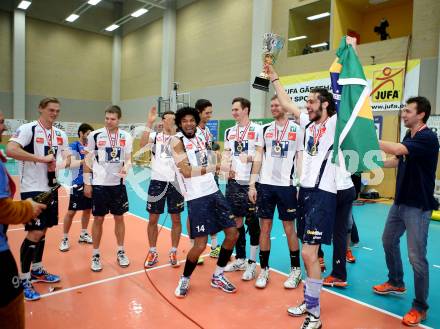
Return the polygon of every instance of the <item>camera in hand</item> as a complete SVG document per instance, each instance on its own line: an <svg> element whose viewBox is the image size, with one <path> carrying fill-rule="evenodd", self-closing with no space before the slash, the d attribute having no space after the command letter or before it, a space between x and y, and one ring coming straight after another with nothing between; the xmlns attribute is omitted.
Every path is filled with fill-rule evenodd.
<svg viewBox="0 0 440 329"><path fill-rule="evenodd" d="M43 204L50 205L53 200L53 193L57 191L61 186L60 184L56 183L55 184L49 191L45 192L43 192L32 198L35 202Z"/></svg>

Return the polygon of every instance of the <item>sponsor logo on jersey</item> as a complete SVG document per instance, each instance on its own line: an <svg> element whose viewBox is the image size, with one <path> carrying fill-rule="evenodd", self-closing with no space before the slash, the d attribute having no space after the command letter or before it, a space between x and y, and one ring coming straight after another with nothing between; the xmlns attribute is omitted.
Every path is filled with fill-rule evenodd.
<svg viewBox="0 0 440 329"><path fill-rule="evenodd" d="M288 135L288 140L295 141L296 139L296 132L289 132Z"/></svg>
<svg viewBox="0 0 440 329"><path fill-rule="evenodd" d="M248 132L248 134L247 135L249 140L251 140L255 139L255 132Z"/></svg>
<svg viewBox="0 0 440 329"><path fill-rule="evenodd" d="M106 145L106 141L98 141L98 146L105 146Z"/></svg>
<svg viewBox="0 0 440 329"><path fill-rule="evenodd" d="M36 139L36 143L40 144L44 144L44 138L42 137L37 137Z"/></svg>
<svg viewBox="0 0 440 329"><path fill-rule="evenodd" d="M273 133L271 132L267 132L269 133L266 133L265 137L268 138L273 138Z"/></svg>
<svg viewBox="0 0 440 329"><path fill-rule="evenodd" d="M61 137L57 137L57 144L59 145L63 145L63 138Z"/></svg>
<svg viewBox="0 0 440 329"><path fill-rule="evenodd" d="M120 146L123 147L125 146L126 142L126 140L125 139L121 139L120 142Z"/></svg>

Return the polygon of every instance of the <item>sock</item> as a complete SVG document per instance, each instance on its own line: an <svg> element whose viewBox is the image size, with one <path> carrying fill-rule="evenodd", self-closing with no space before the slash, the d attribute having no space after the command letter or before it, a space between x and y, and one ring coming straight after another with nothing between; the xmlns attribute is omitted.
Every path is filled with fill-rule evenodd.
<svg viewBox="0 0 440 329"><path fill-rule="evenodd" d="M93 251L92 255L95 256L96 255L100 255L100 253L99 248L97 249L93 249Z"/></svg>
<svg viewBox="0 0 440 329"><path fill-rule="evenodd" d="M269 262L270 250L264 251L260 249L260 254L259 252L260 260L260 264L262 269L268 268L269 266Z"/></svg>
<svg viewBox="0 0 440 329"><path fill-rule="evenodd" d="M64 239L68 239L68 233L64 233L63 236Z"/></svg>
<svg viewBox="0 0 440 329"><path fill-rule="evenodd" d="M34 263L36 262L32 263L31 267L32 271L36 271L42 268L42 262Z"/></svg>
<svg viewBox="0 0 440 329"><path fill-rule="evenodd" d="M41 263L45 245L45 236L43 236L36 246L34 256L33 262L36 263Z"/></svg>
<svg viewBox="0 0 440 329"><path fill-rule="evenodd" d="M290 250L290 257L291 267L300 267L300 259L299 250L293 251Z"/></svg>
<svg viewBox="0 0 440 329"><path fill-rule="evenodd" d="M324 258L324 253L322 249L321 245L319 245L318 253L318 257L320 258Z"/></svg>
<svg viewBox="0 0 440 329"><path fill-rule="evenodd" d="M124 246L118 246L117 248L117 252L124 251Z"/></svg>
<svg viewBox="0 0 440 329"><path fill-rule="evenodd" d="M157 248L155 247L150 247L149 251L151 252L155 252L156 253L157 252Z"/></svg>
<svg viewBox="0 0 440 329"><path fill-rule="evenodd" d="M224 272L224 267L221 267L217 266L214 273L214 276L219 276L223 274Z"/></svg>
<svg viewBox="0 0 440 329"><path fill-rule="evenodd" d="M239 236L235 246L236 254L236 258L241 259L245 259L246 257L246 235L244 226L238 228Z"/></svg>
<svg viewBox="0 0 440 329"><path fill-rule="evenodd" d="M256 262L256 258L257 252L259 246L257 245L251 245L250 248L250 255L248 261L249 263L253 263Z"/></svg>
<svg viewBox="0 0 440 329"><path fill-rule="evenodd" d="M306 305L307 311L316 317L320 317L320 295L322 287L323 279L314 279L307 277L305 287L305 294L304 294Z"/></svg>
<svg viewBox="0 0 440 329"><path fill-rule="evenodd" d="M87 233L87 229L81 229L81 234L83 234Z"/></svg>
<svg viewBox="0 0 440 329"><path fill-rule="evenodd" d="M176 253L177 252L177 248L175 247L171 247L169 252L172 253Z"/></svg>
<svg viewBox="0 0 440 329"><path fill-rule="evenodd" d="M31 279L31 275L30 272L26 272L28 273L24 273L20 274L20 277L21 281L29 280Z"/></svg>
<svg viewBox="0 0 440 329"><path fill-rule="evenodd" d="M183 275L184 277L189 278L191 278L190 277L197 265L197 261L195 262L191 262L187 257L185 264Z"/></svg>
<svg viewBox="0 0 440 329"><path fill-rule="evenodd" d="M217 238L216 234L215 236L211 236L211 249L215 249L218 245Z"/></svg>
<svg viewBox="0 0 440 329"><path fill-rule="evenodd" d="M36 242L31 241L25 238L21 246L20 251L21 271L24 275L30 272L31 264L34 258L35 250L37 246L38 243Z"/></svg>
<svg viewBox="0 0 440 329"><path fill-rule="evenodd" d="M231 256L233 251L231 248L231 250L225 249L222 245L220 250L219 257L217 262L217 266L223 268L226 266Z"/></svg>

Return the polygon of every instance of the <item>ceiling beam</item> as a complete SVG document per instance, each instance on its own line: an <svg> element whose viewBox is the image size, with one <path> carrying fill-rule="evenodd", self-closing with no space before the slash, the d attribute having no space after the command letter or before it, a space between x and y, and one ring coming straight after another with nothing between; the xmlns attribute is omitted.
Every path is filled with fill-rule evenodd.
<svg viewBox="0 0 440 329"><path fill-rule="evenodd" d="M161 8L159 9L166 10L166 7L157 3L153 1L145 0L136 0L139 2L150 5L154 7Z"/></svg>

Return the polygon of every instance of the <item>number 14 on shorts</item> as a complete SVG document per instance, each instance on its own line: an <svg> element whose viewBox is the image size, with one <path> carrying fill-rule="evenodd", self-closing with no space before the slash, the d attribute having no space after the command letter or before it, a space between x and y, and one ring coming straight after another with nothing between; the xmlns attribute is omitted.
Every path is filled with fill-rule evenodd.
<svg viewBox="0 0 440 329"><path fill-rule="evenodd" d="M197 224L196 229L198 233L201 232L205 232L205 228L204 225L198 225Z"/></svg>

